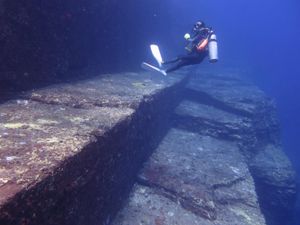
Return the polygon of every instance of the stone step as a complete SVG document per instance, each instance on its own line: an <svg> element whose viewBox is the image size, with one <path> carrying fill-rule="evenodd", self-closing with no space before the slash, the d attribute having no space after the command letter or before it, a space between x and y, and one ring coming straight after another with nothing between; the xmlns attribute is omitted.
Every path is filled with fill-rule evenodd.
<svg viewBox="0 0 300 225"><path fill-rule="evenodd" d="M287 224L291 217L296 198L296 188L295 173L290 162L282 150L280 143L280 131L274 102L266 97L264 93L252 84L244 80L237 74L224 71L212 73L204 70L200 72L195 70L185 89L183 99L175 109L172 115L171 127L163 140L140 172L135 186L126 204L113 221L113 225L184 225L188 224L197 225L278 225Z"/></svg>
<svg viewBox="0 0 300 225"><path fill-rule="evenodd" d="M177 106L182 91L187 79L186 74L174 74L173 76L163 77L148 73L122 73L103 75L87 80L64 84L60 84L24 93L21 98L8 101L0 105L0 225L34 225L103 224L117 212L131 189L136 175L142 164L156 147L165 134L168 120L167 116Z"/></svg>
<svg viewBox="0 0 300 225"><path fill-rule="evenodd" d="M193 224L198 225L202 224L213 225L217 224L230 225L234 224L245 225L251 224L264 225L266 224L263 216L260 210L253 180L245 160L235 143L216 139L212 137L177 129L171 129L150 159L145 165L139 176L138 184L132 193L128 204L115 221L114 225L161 224Z"/></svg>

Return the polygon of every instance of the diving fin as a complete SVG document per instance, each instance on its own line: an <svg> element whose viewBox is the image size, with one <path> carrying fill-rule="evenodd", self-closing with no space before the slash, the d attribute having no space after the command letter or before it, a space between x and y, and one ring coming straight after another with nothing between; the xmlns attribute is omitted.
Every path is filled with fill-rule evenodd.
<svg viewBox="0 0 300 225"><path fill-rule="evenodd" d="M150 47L153 57L155 58L160 68L162 67L162 62L163 62L162 58L158 45L152 44L151 43Z"/></svg>
<svg viewBox="0 0 300 225"><path fill-rule="evenodd" d="M161 73L162 74L165 76L168 74L163 70L147 63L145 62L144 61L141 65L142 68L148 71Z"/></svg>

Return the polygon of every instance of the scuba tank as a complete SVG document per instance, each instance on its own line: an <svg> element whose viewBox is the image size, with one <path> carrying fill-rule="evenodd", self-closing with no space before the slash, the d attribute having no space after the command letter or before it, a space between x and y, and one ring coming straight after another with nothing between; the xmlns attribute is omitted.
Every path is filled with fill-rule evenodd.
<svg viewBox="0 0 300 225"><path fill-rule="evenodd" d="M218 48L216 35L213 32L210 36L208 43L209 59L210 62L213 63L217 62L218 60Z"/></svg>

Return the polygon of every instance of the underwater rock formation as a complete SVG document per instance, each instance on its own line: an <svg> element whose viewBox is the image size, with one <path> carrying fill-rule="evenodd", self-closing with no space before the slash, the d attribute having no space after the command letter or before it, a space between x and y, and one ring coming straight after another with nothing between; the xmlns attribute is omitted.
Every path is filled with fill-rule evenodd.
<svg viewBox="0 0 300 225"><path fill-rule="evenodd" d="M227 70L209 72L203 68L199 72L184 70L166 77L148 73L131 73L109 74L71 83L53 85L48 87L22 93L15 98L0 105L0 224L7 225L13 224L48 225L60 224L85 225L103 224L124 225L152 224L205 225L278 225L287 224L292 212L296 197L295 174L290 162L282 150L280 142L279 128L274 103L265 94L252 84L241 79L238 72Z"/></svg>
<svg viewBox="0 0 300 225"><path fill-rule="evenodd" d="M187 77L179 74L162 80L147 73L123 73L110 75L102 75L89 80L68 84L61 84L25 93L17 99L9 101L0 105L0 225L25 225L90 224L101 224L113 217L130 191L141 165L156 147L165 133L168 120L164 117L172 111L177 103Z"/></svg>
<svg viewBox="0 0 300 225"><path fill-rule="evenodd" d="M186 87L183 98L172 116L172 125L164 139L140 172L135 186L127 203L114 221L114 225L154 224L225 225L237 224L242 225L278 225L287 224L291 218L296 198L296 188L295 173L289 160L281 149L278 123L273 102L265 96L263 92L250 83L242 80L238 75L231 71L214 72L214 73L197 72L192 78Z"/></svg>

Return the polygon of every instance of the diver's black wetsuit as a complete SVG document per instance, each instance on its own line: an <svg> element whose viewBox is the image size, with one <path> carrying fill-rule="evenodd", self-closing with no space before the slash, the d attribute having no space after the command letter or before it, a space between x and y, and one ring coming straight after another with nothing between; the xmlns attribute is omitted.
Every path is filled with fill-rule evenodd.
<svg viewBox="0 0 300 225"><path fill-rule="evenodd" d="M184 66L197 64L201 63L208 54L208 52L207 48L206 48L202 50L201 51L197 50L197 44L208 37L210 34L211 30L207 28L205 28L200 31L194 34L190 41L191 48L189 53L186 55L182 55L177 57L176 59L165 62L162 64L164 65L172 63L177 63L167 69L166 68L166 73L174 71Z"/></svg>
<svg viewBox="0 0 300 225"><path fill-rule="evenodd" d="M167 69L166 68L166 73L168 73L176 70L182 67L190 65L199 64L201 63L208 54L208 52L209 51L205 50L201 52L191 52L190 54L186 55L178 56L176 59L166 62L163 63L165 64L163 65L177 62L177 63Z"/></svg>

